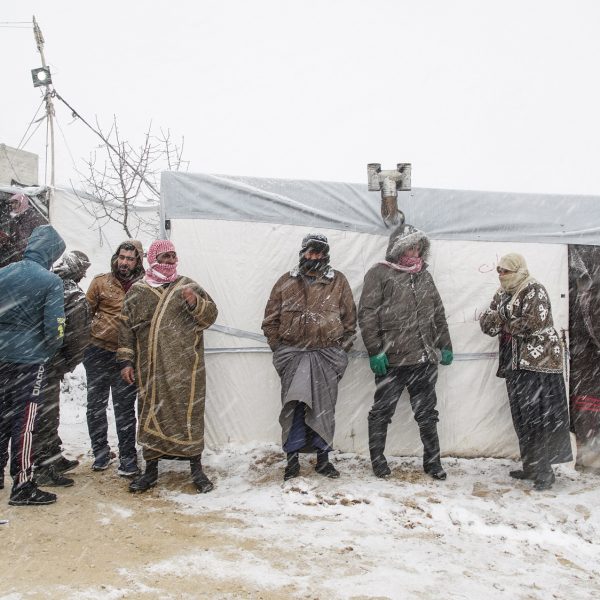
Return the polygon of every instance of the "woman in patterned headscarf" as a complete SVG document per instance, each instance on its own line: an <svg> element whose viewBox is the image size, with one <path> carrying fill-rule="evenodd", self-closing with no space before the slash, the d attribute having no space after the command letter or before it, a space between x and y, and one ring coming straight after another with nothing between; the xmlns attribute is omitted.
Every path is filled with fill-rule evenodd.
<svg viewBox="0 0 600 600"><path fill-rule="evenodd" d="M553 325L550 300L546 289L530 275L524 258L520 254L511 253L501 258L497 268L500 284L488 310L481 316L480 323L483 333L492 336L499 336L499 368L496 376L505 378L514 427L518 438L523 469L509 472L512 478L533 480L535 490L548 490L556 480L551 465L572 460L566 392L562 373L563 351L559 337Z"/></svg>

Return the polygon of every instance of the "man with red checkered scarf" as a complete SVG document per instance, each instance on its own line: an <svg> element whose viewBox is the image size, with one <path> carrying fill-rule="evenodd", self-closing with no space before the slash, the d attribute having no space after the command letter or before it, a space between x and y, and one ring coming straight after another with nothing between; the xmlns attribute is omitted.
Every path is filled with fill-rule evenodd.
<svg viewBox="0 0 600 600"><path fill-rule="evenodd" d="M137 383L139 396L138 411L139 419L138 438L146 464L145 472L131 482L129 489L133 492L145 492L157 484L159 459L174 459L189 460L193 482L200 493L206 493L213 489L213 485L202 469L201 456L204 446L205 377L203 331L215 322L218 312L215 303L205 290L193 280L177 273L178 257L173 243L167 240L157 240L151 244L147 254L149 267L143 279L135 283L125 298L119 332L117 359L121 365L121 376L127 384Z"/></svg>

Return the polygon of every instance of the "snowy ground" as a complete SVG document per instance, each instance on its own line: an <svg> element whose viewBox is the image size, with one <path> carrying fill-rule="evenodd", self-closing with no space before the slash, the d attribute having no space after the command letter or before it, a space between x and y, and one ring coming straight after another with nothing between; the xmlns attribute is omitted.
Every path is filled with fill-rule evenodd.
<svg viewBox="0 0 600 600"><path fill-rule="evenodd" d="M231 446L205 454L206 471L216 484L213 493L195 495L183 462L162 462L158 488L144 495L127 494L125 481L112 472L99 476L90 472L82 384L77 380L64 400L64 443L73 455L83 455L83 463L74 473L77 485L61 492L58 504L43 508L6 507L7 489L1 495L0 517L10 521L0 527L0 541L4 536L0 557L3 566L36 563L27 578L8 570L0 580L0 598L15 600L25 598L308 598L329 599L404 598L569 599L600 598L600 476L579 474L567 465L557 468L557 482L550 492L533 492L530 483L512 481L507 475L515 462L495 459L443 459L449 480L437 483L421 473L419 459L391 458L392 476L384 481L373 478L366 457L337 453L333 458L342 475L339 480L328 480L315 473L308 457L303 457L301 478L282 483L283 455L274 444L249 447ZM66 559L56 563L79 564L55 577L55 565L44 575L45 566L52 564L53 535L74 540L57 547ZM55 511L70 509L77 515L66 525ZM64 534L64 526L86 528L86 532ZM113 564L102 552L123 557Z"/></svg>

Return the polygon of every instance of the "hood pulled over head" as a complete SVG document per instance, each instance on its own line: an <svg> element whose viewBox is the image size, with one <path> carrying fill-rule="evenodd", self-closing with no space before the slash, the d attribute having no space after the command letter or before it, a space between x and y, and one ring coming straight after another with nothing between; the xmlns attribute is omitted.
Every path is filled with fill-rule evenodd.
<svg viewBox="0 0 600 600"><path fill-rule="evenodd" d="M135 251L138 260L135 267L132 271L131 276L133 279L137 279L144 274L143 259L143 248L142 244L139 240L129 239L122 242L117 248L111 259L111 270L114 275L118 277L118 272L117 259L121 250Z"/></svg>
<svg viewBox="0 0 600 600"><path fill-rule="evenodd" d="M49 270L53 264L63 253L66 247L65 242L52 225L42 225L33 230L28 240L27 246L24 253L24 258L36 262Z"/></svg>
<svg viewBox="0 0 600 600"><path fill-rule="evenodd" d="M430 241L424 232L409 224L405 223L394 229L390 235L389 241L386 253L386 260L392 263L397 263L400 258L408 250L418 244L420 247L420 257L425 261L428 259L430 250Z"/></svg>

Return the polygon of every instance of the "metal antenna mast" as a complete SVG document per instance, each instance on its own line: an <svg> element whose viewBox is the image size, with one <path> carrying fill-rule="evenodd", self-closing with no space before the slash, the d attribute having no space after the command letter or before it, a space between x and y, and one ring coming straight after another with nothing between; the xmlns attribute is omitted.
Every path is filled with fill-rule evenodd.
<svg viewBox="0 0 600 600"><path fill-rule="evenodd" d="M54 119L55 111L53 101L53 91L50 83L45 85L45 93L44 98L46 106L46 114L48 121L50 136L50 152L51 156L50 171L50 187L54 190L55 182L55 162L54 139ZM44 37L34 15L33 15L33 24L34 36L37 48L40 54L42 63L42 68L47 69L44 53Z"/></svg>

